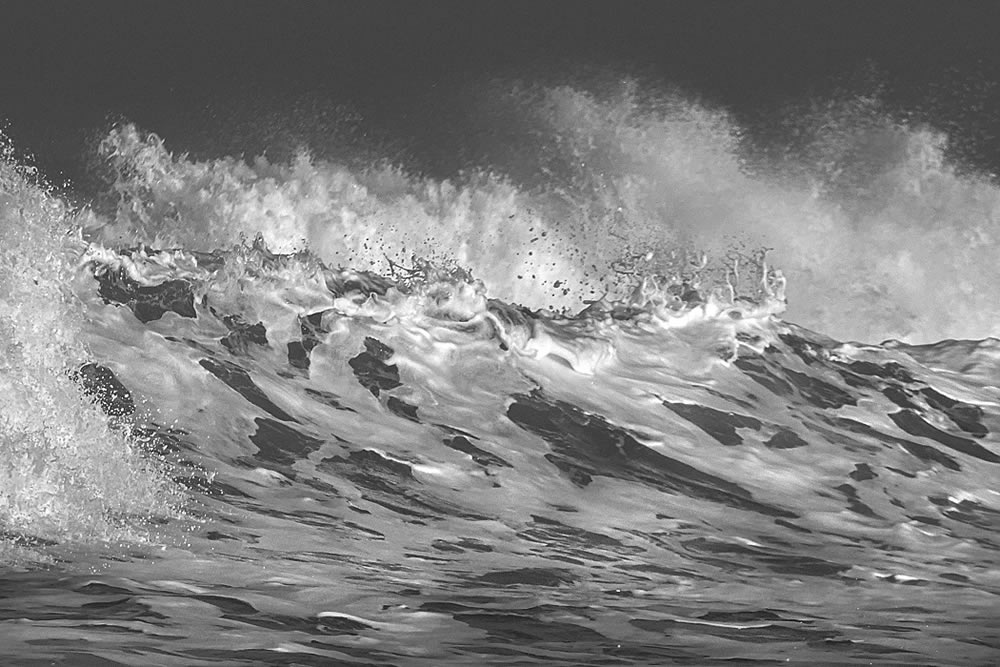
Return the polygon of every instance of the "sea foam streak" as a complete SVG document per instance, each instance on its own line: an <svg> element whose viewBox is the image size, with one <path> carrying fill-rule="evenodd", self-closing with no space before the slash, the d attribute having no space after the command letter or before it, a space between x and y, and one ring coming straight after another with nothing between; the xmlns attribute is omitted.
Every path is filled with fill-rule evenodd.
<svg viewBox="0 0 1000 667"><path fill-rule="evenodd" d="M173 156L159 139L128 125L113 130L102 145L112 189L93 209L75 211L37 185L7 156L2 171L4 382L0 428L0 519L7 566L0 603L5 654L19 660L150 660L166 664L464 664L481 660L547 664L643 664L784 659L852 664L986 663L1000 652L993 614L998 593L1000 373L996 339L919 345L842 343L778 318L785 307L785 278L761 255L724 236L738 226L780 236L793 219L817 224L771 253L825 299L837 324L872 331L886 321L838 320L856 301L851 288L878 275L832 263L803 268L810 252L843 252L838 235L878 206L844 210L848 185L825 172L791 179L786 165L742 164L741 144L726 117L689 104L639 103L634 90L603 99L571 89L552 89L526 109L522 89L506 100L542 141L544 179L480 172L450 184L379 165L362 172L304 153L289 163ZM921 172L944 189L989 202L994 186L937 164ZM878 122L872 128L912 147L934 136ZM930 332L960 326L937 311L936 293L928 295ZM888 302L913 278L884 274ZM895 155L876 170L890 180L910 158ZM891 186L871 186L890 202L915 201ZM951 213L975 207L961 197Z"/></svg>

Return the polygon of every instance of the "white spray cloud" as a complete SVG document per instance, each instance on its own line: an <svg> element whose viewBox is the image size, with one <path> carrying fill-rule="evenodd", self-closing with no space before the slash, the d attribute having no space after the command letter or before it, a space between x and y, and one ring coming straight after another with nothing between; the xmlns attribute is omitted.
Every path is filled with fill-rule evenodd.
<svg viewBox="0 0 1000 667"><path fill-rule="evenodd" d="M486 283L490 295L536 307L578 308L622 280L616 269L623 257L647 257L643 271L676 270L675 249L698 248L722 258L734 248L764 246L788 278L788 319L838 338L877 341L892 337L919 343L949 337L983 337L997 334L1000 323L996 254L1000 240L1000 190L988 177L958 172L944 157L947 137L931 128L906 126L891 119L871 100L852 101L795 117L795 150L769 146L766 160L744 140L744 131L725 113L675 94L653 95L628 82L600 95L570 87L489 89L494 101L495 164L451 182L416 176L382 163L355 170L302 153L288 164L228 158L200 161L170 154L156 137L145 137L131 125L112 131L103 147L118 171L119 217L100 234L215 249L261 233L275 251L309 248L331 264L385 270L388 261L406 263L412 255L456 261Z"/></svg>

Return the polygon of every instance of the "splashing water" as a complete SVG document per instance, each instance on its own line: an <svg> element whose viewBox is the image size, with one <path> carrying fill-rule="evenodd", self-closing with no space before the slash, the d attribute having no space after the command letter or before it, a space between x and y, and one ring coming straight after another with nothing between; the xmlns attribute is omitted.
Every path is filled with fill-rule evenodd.
<svg viewBox="0 0 1000 667"><path fill-rule="evenodd" d="M128 126L112 131L102 146L115 171L115 189L121 198L114 229L129 240L215 248L261 233L271 248L280 252L307 247L329 263L387 269L386 257L400 263L414 256L452 260L473 270L494 296L536 307L571 309L618 287L622 258L649 256L644 272L676 274L680 249L694 257L706 252L718 270L729 264L722 259L733 246L772 247L771 257L790 280L788 318L845 339L930 341L948 337L980 337L994 333L998 318L994 253L1000 221L998 189L987 177L960 172L945 161L946 139L942 133L893 121L869 98L796 116L794 149L757 151L728 116L677 97L643 95L629 83L620 92L599 96L570 88L495 92L493 121L513 129L502 147L484 147L491 171L473 171L457 182L413 177L396 167L376 165L360 173L302 152L289 164L227 159L199 162L169 154L160 140Z"/></svg>
<svg viewBox="0 0 1000 667"><path fill-rule="evenodd" d="M92 208L74 210L5 152L0 170L0 559L0 643L12 660L178 664L609 664L719 663L740 660L867 664L988 664L1000 655L995 619L1000 501L994 484L1000 460L1000 354L996 338L916 344L943 335L983 337L997 329L992 287L997 187L946 162L944 135L891 121L870 101L803 115L797 140L777 151L754 146L728 115L676 96L648 93L629 83L603 95L568 87L488 89L496 135L483 139L486 165L445 181L378 162L362 170L304 150L289 161L181 155L132 124L112 129L100 146L108 187ZM840 337L905 339L881 345L839 342L788 320Z"/></svg>
<svg viewBox="0 0 1000 667"><path fill-rule="evenodd" d="M3 331L0 360L0 529L6 537L14 539L3 546L28 546L67 540L144 541L155 518L176 517L181 496L154 462L140 454L137 443L111 427L100 411L83 396L71 378L72 371L88 361L86 349L79 340L86 317L67 292L76 272L75 259L83 242L68 231L73 227L72 213L57 199L47 194L30 170L13 165L7 154L0 168L0 325Z"/></svg>
<svg viewBox="0 0 1000 667"><path fill-rule="evenodd" d="M947 137L933 128L907 125L882 111L876 97L796 109L773 121L789 139L786 145L757 145L725 114L690 102L677 95L647 95L627 81L621 91L601 96L567 88L509 95L514 112L529 115L531 163L546 164L541 182L556 182L560 193L584 210L583 218L602 219L602 227L580 235L595 244L609 236L627 239L626 247L644 249L692 245L718 253L738 242L773 248L772 258L790 280L788 318L844 339L879 340L891 337L920 341L995 335L999 319L995 255L1000 231L1000 190L989 176L964 172L945 160ZM524 101L543 98L525 110Z"/></svg>

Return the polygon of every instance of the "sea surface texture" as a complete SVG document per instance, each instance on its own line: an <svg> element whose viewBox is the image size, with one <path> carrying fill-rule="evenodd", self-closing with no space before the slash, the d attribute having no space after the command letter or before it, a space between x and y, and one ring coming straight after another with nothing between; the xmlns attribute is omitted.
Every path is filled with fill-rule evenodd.
<svg viewBox="0 0 1000 667"><path fill-rule="evenodd" d="M1000 349L997 294L1000 192L991 180L950 167L941 134L849 110L813 123L812 144L778 160L752 153L724 115L686 102L648 107L633 90L601 98L568 88L511 93L495 105L497 115L521 109L537 152L445 181L377 161L360 166L301 150L288 158L184 155L133 124L117 124L93 149L103 188L90 198L48 184L7 144L0 169L0 632L5 662L20 665L548 665L785 664L982 665L1000 663Z"/></svg>

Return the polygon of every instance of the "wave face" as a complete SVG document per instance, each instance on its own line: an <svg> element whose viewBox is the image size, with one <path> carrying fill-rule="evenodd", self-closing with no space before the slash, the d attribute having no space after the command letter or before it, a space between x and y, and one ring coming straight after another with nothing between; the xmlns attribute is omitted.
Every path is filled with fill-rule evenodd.
<svg viewBox="0 0 1000 667"><path fill-rule="evenodd" d="M778 154L750 146L727 116L674 97L649 97L628 86L603 98L571 88L515 89L490 99L498 133L481 149L493 166L446 182L379 163L357 169L303 151L289 161L181 156L132 125L117 126L101 142L98 159L109 186L90 208L72 208L6 150L0 171L0 322L4 352L0 375L0 623L10 660L174 664L646 664L797 661L845 664L986 664L1000 657L996 620L1000 515L1000 346L993 290L996 186L947 164L941 134L892 123L864 104L804 116L801 142ZM838 341L898 337L881 345Z"/></svg>

